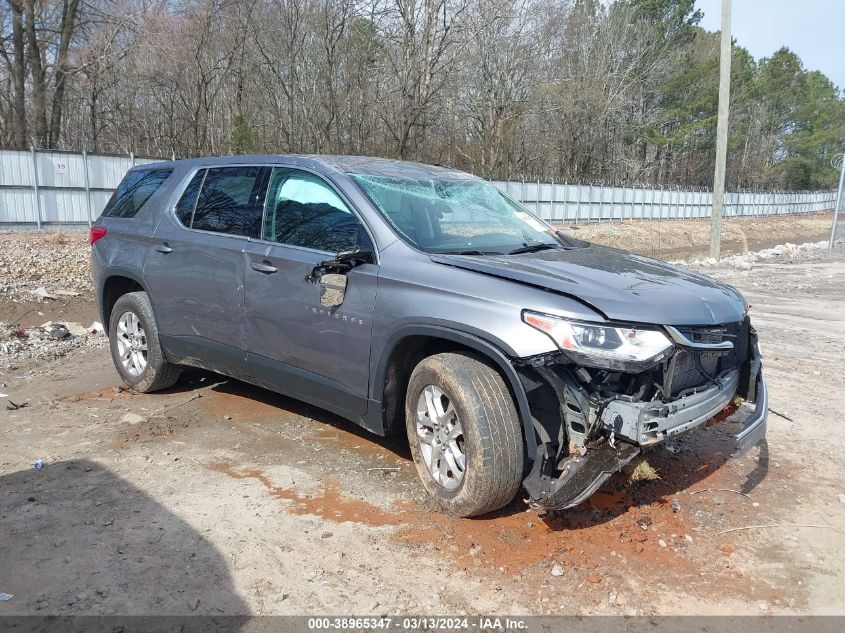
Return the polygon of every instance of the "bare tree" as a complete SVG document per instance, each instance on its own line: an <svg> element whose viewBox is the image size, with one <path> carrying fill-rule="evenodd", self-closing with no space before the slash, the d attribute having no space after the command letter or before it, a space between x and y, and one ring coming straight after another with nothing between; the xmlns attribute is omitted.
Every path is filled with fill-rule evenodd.
<svg viewBox="0 0 845 633"><path fill-rule="evenodd" d="M715 122L716 36L699 29L693 0L218 0L0 0L0 144L22 148L29 145L154 154L159 156L261 151L375 154L453 165L490 177L520 177L707 185ZM844 136L845 104L839 91L824 77L805 70L789 50L758 62L736 46L730 157L734 182L749 186L824 183L834 178L826 157Z"/></svg>

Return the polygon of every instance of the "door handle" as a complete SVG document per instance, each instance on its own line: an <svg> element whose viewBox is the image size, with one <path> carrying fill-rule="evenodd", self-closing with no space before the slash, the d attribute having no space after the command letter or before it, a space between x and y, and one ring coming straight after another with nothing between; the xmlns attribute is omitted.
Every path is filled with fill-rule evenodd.
<svg viewBox="0 0 845 633"><path fill-rule="evenodd" d="M161 253L166 254L171 253L173 249L166 244L159 244L155 245L155 250Z"/></svg>
<svg viewBox="0 0 845 633"><path fill-rule="evenodd" d="M251 264L251 268L256 271L263 273L269 274L277 272L278 268L266 263L255 263L255 262Z"/></svg>

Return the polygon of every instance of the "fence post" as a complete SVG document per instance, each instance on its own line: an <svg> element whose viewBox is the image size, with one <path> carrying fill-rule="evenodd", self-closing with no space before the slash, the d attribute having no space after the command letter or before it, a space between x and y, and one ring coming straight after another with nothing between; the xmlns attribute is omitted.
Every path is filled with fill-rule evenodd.
<svg viewBox="0 0 845 633"><path fill-rule="evenodd" d="M565 222L567 219L568 214L567 211L567 200L568 186L565 180L562 184L562 206L563 210L562 219Z"/></svg>
<svg viewBox="0 0 845 633"><path fill-rule="evenodd" d="M604 185L599 185L598 188L598 223L601 223L604 217L605 211L605 189Z"/></svg>
<svg viewBox="0 0 845 633"><path fill-rule="evenodd" d="M88 165L88 158L87 151L83 148L82 155L86 203L88 226L90 227L92 223L92 210L90 192L90 187Z"/></svg>
<svg viewBox="0 0 845 633"><path fill-rule="evenodd" d="M582 197L581 192L581 185L576 183L576 203L574 220L574 224L578 225L578 221L580 212L581 199Z"/></svg>
<svg viewBox="0 0 845 633"><path fill-rule="evenodd" d="M650 191L650 201L648 207L649 216L648 217L649 221L654 219L654 210L655 190L652 188ZM643 195L645 201L645 192Z"/></svg>
<svg viewBox="0 0 845 633"><path fill-rule="evenodd" d="M38 174L36 152L34 146L30 145L31 160L33 172L33 189L35 197L37 216L36 214L37 228L41 229L42 226L41 217L42 216L38 181Z"/></svg>
<svg viewBox="0 0 845 633"><path fill-rule="evenodd" d="M626 189L624 184L618 192L620 196L620 201L618 205L620 212L620 224L624 221L625 210L626 198ZM615 209L612 212L612 217L615 213ZM613 205L616 207L617 205Z"/></svg>

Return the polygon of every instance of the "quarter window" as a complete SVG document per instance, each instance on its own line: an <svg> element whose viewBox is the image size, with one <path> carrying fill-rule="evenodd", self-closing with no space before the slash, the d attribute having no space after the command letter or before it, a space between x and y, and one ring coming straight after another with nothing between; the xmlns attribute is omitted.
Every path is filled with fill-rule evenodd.
<svg viewBox="0 0 845 633"><path fill-rule="evenodd" d="M199 192L205 176L205 171L204 169L197 172L183 193L176 207L176 213L177 217L182 224L187 227L191 227L192 217L197 201Z"/></svg>
<svg viewBox="0 0 845 633"><path fill-rule="evenodd" d="M254 227L260 226L261 205L257 203L261 190L261 167L245 166L208 169L196 204L191 225L193 229L245 236L251 236Z"/></svg>
<svg viewBox="0 0 845 633"><path fill-rule="evenodd" d="M129 218L134 217L147 201L162 185L172 173L173 169L146 169L131 171L126 175L109 201L102 214L105 217Z"/></svg>
<svg viewBox="0 0 845 633"><path fill-rule="evenodd" d="M275 242L334 253L355 248L368 240L357 218L336 192L320 178L309 173L285 168L275 168L269 184L263 226L263 239Z"/></svg>

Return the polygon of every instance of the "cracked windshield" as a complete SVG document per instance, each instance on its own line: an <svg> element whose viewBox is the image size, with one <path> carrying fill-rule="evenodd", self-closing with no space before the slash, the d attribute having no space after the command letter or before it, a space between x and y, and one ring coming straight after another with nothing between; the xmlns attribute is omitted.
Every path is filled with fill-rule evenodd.
<svg viewBox="0 0 845 633"><path fill-rule="evenodd" d="M369 175L351 175L394 226L406 239L424 251L473 255L486 254L512 254L563 247L552 228L508 199L493 186L481 180L469 179L406 179Z"/></svg>

